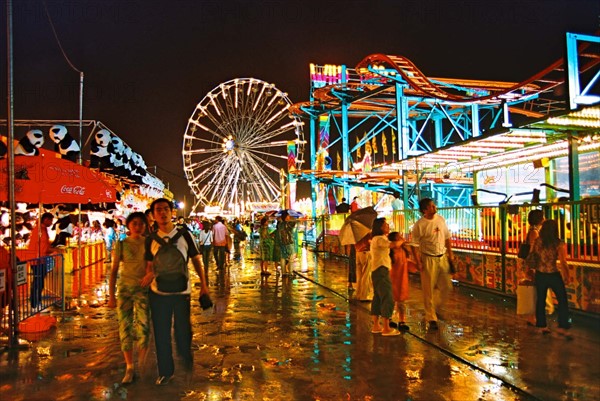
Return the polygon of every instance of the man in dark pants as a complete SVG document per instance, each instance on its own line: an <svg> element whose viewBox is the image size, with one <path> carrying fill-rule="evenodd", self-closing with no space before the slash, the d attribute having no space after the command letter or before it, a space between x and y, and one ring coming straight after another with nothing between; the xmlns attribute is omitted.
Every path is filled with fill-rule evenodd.
<svg viewBox="0 0 600 401"><path fill-rule="evenodd" d="M225 253L227 249L227 237L229 236L229 232L227 228L223 222L223 219L220 215L215 218L216 222L212 227L213 245L214 254L217 267L220 270L224 268L225 264Z"/></svg>
<svg viewBox="0 0 600 401"><path fill-rule="evenodd" d="M33 229L30 238L29 249L36 251L37 262L31 265L31 270L33 278L32 281L30 299L32 309L42 306L42 295L44 288L44 283L48 270L47 262L49 258L45 258L57 250L51 246L49 238L48 229L52 226L53 216L51 213L43 213L40 219L40 224Z"/></svg>
<svg viewBox="0 0 600 401"><path fill-rule="evenodd" d="M193 364L193 355L191 349L192 332L190 319L191 291L191 285L188 274L186 290L179 292L160 292L154 273L153 260L161 245L151 236L146 241L145 258L147 262L146 269L146 274L142 281L142 286L150 286L149 297L157 357L158 371L157 385L167 385L174 375L174 362L171 343L171 330L173 326L177 352L183 360L186 370L191 371ZM158 227L157 233L160 238L173 238L179 231L171 220L173 206L170 200L161 198L154 201L150 208ZM191 259L193 266L201 281L201 294L208 294L207 283L202 266L201 258L193 239L188 231L184 231L174 244L186 260Z"/></svg>

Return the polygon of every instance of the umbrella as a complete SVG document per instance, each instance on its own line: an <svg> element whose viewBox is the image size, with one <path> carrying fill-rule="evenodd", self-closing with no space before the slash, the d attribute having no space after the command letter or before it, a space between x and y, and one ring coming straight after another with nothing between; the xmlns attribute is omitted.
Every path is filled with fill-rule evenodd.
<svg viewBox="0 0 600 401"><path fill-rule="evenodd" d="M281 217L283 213L283 212L287 212L288 215L293 218L301 218L306 216L302 213L291 209L283 209L281 210L274 211L276 210L274 210L266 212L265 215L268 216Z"/></svg>
<svg viewBox="0 0 600 401"><path fill-rule="evenodd" d="M40 156L15 156L15 201L29 203L79 203L83 204L92 203L115 202L116 198L115 189L105 182L101 175L83 166L65 159L39 155ZM0 200L8 200L8 174L5 166L0 166Z"/></svg>
<svg viewBox="0 0 600 401"><path fill-rule="evenodd" d="M345 220L340 230L339 235L340 245L348 245L355 244L365 237L371 230L373 222L377 217L377 213L373 207L366 207L350 214Z"/></svg>

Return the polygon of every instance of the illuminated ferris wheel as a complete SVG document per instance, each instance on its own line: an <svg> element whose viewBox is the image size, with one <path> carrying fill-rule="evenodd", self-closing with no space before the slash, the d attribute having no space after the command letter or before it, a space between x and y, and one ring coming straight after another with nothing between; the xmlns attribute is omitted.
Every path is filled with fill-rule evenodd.
<svg viewBox="0 0 600 401"><path fill-rule="evenodd" d="M288 113L291 103L286 93L280 91L272 84L254 78L238 78L221 84L208 93L198 104L188 122L183 143L183 157L185 174L189 184L198 200L194 208L200 204L228 209L232 205L242 202L276 202L281 198L280 174L290 167L299 169L302 162L304 139L301 120Z"/></svg>

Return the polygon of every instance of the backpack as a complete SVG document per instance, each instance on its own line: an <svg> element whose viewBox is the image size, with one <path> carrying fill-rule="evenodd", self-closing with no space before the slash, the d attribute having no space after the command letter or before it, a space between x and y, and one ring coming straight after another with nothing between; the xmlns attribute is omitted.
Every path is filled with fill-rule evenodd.
<svg viewBox="0 0 600 401"><path fill-rule="evenodd" d="M158 242L160 246L153 258L153 268L156 279L157 287L158 291L166 293L177 293L185 291L188 286L188 273L187 260L176 246L178 239L185 233L181 230L177 230L177 233L171 238L166 240L160 237L154 231L149 237Z"/></svg>

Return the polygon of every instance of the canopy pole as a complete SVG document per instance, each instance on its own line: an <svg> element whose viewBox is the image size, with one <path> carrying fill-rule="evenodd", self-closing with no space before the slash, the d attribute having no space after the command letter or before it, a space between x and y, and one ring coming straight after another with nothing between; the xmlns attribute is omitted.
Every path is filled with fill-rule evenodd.
<svg viewBox="0 0 600 401"><path fill-rule="evenodd" d="M78 255L78 273L79 277L78 284L78 298L81 297L82 289L82 267L84 259L82 253L81 239L83 231L81 214L82 204L78 203L78 225L77 229L78 235L77 243ZM83 149L82 145L83 127L83 101L84 79L84 75L83 71L79 71L80 79L79 104L79 155L78 160L80 165L83 165L82 154ZM64 274L64 268L63 270L63 276Z"/></svg>
<svg viewBox="0 0 600 401"><path fill-rule="evenodd" d="M9 267L12 272L12 279L7 291L12 305L11 311L9 311L9 347L14 348L18 347L18 304L16 295L17 291L17 270L15 241L16 231L15 212L16 206L15 199L14 176L15 169L14 160L14 116L13 65L13 38L12 17L13 13L12 0L7 0L6 5L7 47L7 117L8 127L7 146L8 176L10 219L11 242L10 263Z"/></svg>

